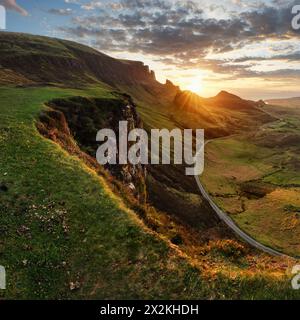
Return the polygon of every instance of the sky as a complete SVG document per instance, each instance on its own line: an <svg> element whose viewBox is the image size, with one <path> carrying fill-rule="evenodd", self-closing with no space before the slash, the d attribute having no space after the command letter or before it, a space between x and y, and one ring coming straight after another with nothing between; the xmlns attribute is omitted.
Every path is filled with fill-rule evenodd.
<svg viewBox="0 0 300 320"><path fill-rule="evenodd" d="M248 99L263 99L300 96L300 30L293 30L291 23L293 16L291 11L294 4L300 4L300 0L247 0L225 0L219 1L203 0L109 0L0 0L0 4L7 8L7 31L22 32L49 36L72 40L91 46L100 51L117 58L142 61L155 71L157 79L163 83L167 78L182 88L192 90L203 96L212 96L224 89Z"/></svg>

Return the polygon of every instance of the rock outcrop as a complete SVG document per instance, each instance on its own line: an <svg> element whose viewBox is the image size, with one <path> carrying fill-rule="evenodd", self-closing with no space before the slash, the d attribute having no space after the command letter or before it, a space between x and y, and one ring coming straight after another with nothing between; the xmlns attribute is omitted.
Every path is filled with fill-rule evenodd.
<svg viewBox="0 0 300 320"><path fill-rule="evenodd" d="M49 102L49 109L41 114L38 128L41 134L59 144L70 153L83 157L95 166L97 166L95 157L98 146L96 142L96 135L99 130L106 128L113 129L117 137L117 147L119 144L119 139L118 135L119 125L119 121L128 121L128 131L135 128L142 128L143 124L137 113L136 108L130 97L125 95L116 99L90 99L83 97L75 97L67 99L57 99ZM105 169L109 171L114 177L124 184L129 192L141 203L145 203L147 197L145 180L147 171L145 165L133 165L128 163L123 165L105 165Z"/></svg>

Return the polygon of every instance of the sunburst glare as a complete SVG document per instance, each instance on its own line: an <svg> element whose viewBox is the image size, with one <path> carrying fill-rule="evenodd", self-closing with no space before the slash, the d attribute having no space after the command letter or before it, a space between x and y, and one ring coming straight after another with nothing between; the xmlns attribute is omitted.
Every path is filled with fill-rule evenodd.
<svg viewBox="0 0 300 320"><path fill-rule="evenodd" d="M198 76L196 77L190 81L186 88L188 90L193 92L197 94L201 94L203 91L203 78L200 76Z"/></svg>

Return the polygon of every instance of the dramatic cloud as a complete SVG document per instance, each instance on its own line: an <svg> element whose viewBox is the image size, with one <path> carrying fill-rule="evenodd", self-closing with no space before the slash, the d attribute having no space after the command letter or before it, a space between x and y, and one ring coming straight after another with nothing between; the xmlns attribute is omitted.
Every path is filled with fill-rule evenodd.
<svg viewBox="0 0 300 320"><path fill-rule="evenodd" d="M28 14L28 12L17 4L16 1L17 0L0 0L0 4L6 7L7 9L16 11L17 12L24 16L27 16Z"/></svg>
<svg viewBox="0 0 300 320"><path fill-rule="evenodd" d="M101 1L92 1L90 2L85 4L81 6L82 9L90 11L90 10L94 10L98 8L101 8L103 4L102 3Z"/></svg>
<svg viewBox="0 0 300 320"><path fill-rule="evenodd" d="M262 61L281 60L287 61L289 62L300 61L300 51L297 51L297 52L286 54L276 55L264 57L253 57L247 56L240 58L234 59L231 61L239 63L241 62L258 61Z"/></svg>
<svg viewBox="0 0 300 320"><path fill-rule="evenodd" d="M291 29L291 16L290 7L264 7L255 11L249 11L237 14L232 13L230 19L207 18L198 4L190 1L172 4L161 0L124 0L114 6L115 10L110 11L104 10L97 15L87 16L74 20L75 26L65 30L76 36L77 31L80 30L79 37L92 34L95 38L99 34L98 44L103 43L103 50L116 50L120 48L154 54L172 54L188 52L192 55L203 55L209 51L220 52L231 50L245 43L260 41L270 37L283 39L293 36L299 38L299 34ZM108 42L104 39L100 39L104 34L113 40L113 35L117 29L122 30L126 33L126 41L122 43ZM99 2L95 1L87 4L83 7L90 9L94 8ZM99 8L103 7L103 3L99 3Z"/></svg>
<svg viewBox="0 0 300 320"><path fill-rule="evenodd" d="M278 66L278 72L268 70L259 72L253 68L259 61L272 60L280 60L288 62L299 61L299 47L300 33L292 29L291 24L292 17L291 8L296 1L286 1L277 0L248 2L237 0L226 1L221 5L216 5L212 2L149 0L117 0L111 3L92 1L83 6L90 14L74 17L72 26L60 29L67 35L82 42L86 41L98 49L109 53L120 52L129 52L155 56L157 61L164 62L168 61L168 65L178 66L182 69L195 68L207 69L220 74L228 73L234 77L254 77L263 76L273 78L282 76L283 78L299 76L299 71L291 72L290 66ZM294 41L294 49L269 48L263 48L265 41ZM225 58L226 54L233 54L250 46L256 46L260 54L252 56L246 54L230 58ZM212 54L218 58L209 58ZM227 6L227 2L231 2L231 6Z"/></svg>
<svg viewBox="0 0 300 320"><path fill-rule="evenodd" d="M71 11L73 10L69 8L63 9L56 9L54 8L47 11L52 14L66 16L71 15L73 11Z"/></svg>

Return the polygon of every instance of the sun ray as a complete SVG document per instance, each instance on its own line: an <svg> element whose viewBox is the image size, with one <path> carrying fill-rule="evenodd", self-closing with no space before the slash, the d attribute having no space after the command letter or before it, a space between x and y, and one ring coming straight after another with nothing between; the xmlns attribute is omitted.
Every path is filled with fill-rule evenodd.
<svg viewBox="0 0 300 320"><path fill-rule="evenodd" d="M186 86L187 90L192 91L192 92L197 94L201 94L203 89L203 78L199 76L198 76L193 79L191 79L190 83Z"/></svg>

